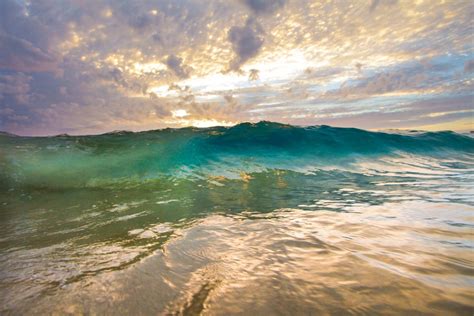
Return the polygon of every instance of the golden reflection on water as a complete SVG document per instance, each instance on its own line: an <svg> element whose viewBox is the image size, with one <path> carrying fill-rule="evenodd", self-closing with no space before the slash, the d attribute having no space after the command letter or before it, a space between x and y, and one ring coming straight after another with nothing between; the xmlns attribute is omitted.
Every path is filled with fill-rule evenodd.
<svg viewBox="0 0 474 316"><path fill-rule="evenodd" d="M451 203L432 203L425 201L405 201L374 206L354 206L346 212L318 211L305 211L297 209L282 209L266 214L246 212L235 215L210 215L187 228L178 229L171 240L159 251L138 263L122 270L106 272L85 280L68 285L26 308L27 312L38 313L47 312L81 314L192 314L217 315L240 314L264 315L351 314L408 314L471 315L474 307L474 273L472 249L473 234L472 226L452 222L452 218L467 220L472 217L474 207Z"/></svg>
<svg viewBox="0 0 474 316"><path fill-rule="evenodd" d="M275 169L262 172L235 172L234 168L212 175L193 173L193 180L173 179L127 188L26 191L21 199L16 192L11 192L0 222L0 314L99 314L120 315L193 314L216 315L241 314L273 315L342 314L399 314L472 315L474 306L474 268L473 245L474 211L472 162L451 165L449 161L434 162L427 158L398 160L394 158L360 164L358 173L347 170L322 170L299 172Z"/></svg>

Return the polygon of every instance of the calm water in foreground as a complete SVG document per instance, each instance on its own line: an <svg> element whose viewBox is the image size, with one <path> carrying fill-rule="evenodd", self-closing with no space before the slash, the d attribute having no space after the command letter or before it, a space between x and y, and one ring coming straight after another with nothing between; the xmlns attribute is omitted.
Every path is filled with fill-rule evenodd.
<svg viewBox="0 0 474 316"><path fill-rule="evenodd" d="M262 122L225 128L165 130L140 133L117 133L94 136L74 137L26 138L0 134L0 314L97 314L120 315L193 314L217 315L240 314L268 315L383 314L472 315L474 311L474 138L449 132L431 133L378 133L322 126L303 128Z"/></svg>

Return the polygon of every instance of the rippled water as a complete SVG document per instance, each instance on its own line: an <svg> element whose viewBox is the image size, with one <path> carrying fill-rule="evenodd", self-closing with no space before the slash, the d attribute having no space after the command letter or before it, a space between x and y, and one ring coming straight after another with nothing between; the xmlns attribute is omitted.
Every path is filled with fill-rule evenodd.
<svg viewBox="0 0 474 316"><path fill-rule="evenodd" d="M122 133L91 137L23 138L1 135L0 176L0 314L108 314L112 315L199 314L221 315L236 314L405 314L472 315L474 310L474 189L474 140L470 137L452 133L385 134L325 127L305 129L266 123L228 128L172 130L138 134Z"/></svg>

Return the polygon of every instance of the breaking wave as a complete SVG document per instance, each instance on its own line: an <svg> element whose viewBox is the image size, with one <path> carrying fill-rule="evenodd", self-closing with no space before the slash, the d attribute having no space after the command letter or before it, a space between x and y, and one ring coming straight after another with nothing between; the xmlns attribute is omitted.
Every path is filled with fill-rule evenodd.
<svg viewBox="0 0 474 316"><path fill-rule="evenodd" d="M230 127L168 129L142 132L118 132L89 136L22 137L0 134L0 187L31 187L54 188L100 187L105 185L140 184L173 179L195 180L209 177L222 176L232 179L241 178L242 173L260 173L277 169L307 173L317 170L354 170L360 162L382 157L396 157L419 156L444 158L470 156L474 153L474 139L469 136L450 132L421 132L393 133L373 132L352 128L338 128L326 126L300 127L269 122L260 122L255 124L245 123Z"/></svg>

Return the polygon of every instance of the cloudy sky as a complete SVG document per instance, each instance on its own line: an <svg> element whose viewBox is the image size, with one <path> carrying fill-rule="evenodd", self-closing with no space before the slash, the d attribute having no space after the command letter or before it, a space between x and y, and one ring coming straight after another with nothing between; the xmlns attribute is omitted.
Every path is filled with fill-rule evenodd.
<svg viewBox="0 0 474 316"><path fill-rule="evenodd" d="M470 0L443 1L429 0L326 0L157 0L153 1L97 0L0 0L0 129L22 135L83 134L100 133L115 130L143 130L167 127L229 125L245 121L269 120L300 125L322 124L373 129L401 128L434 130L447 129L464 131L473 129L474 105L473 99L474 59L474 2Z"/></svg>

